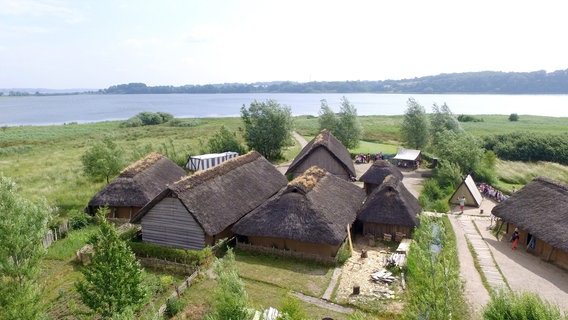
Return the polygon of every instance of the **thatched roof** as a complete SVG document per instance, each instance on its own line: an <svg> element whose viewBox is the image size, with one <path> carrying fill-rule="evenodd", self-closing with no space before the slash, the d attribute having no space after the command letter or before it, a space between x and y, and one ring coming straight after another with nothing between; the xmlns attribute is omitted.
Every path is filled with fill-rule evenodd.
<svg viewBox="0 0 568 320"><path fill-rule="evenodd" d="M538 177L533 180L506 200L493 208L491 213L507 222L512 223L516 226L551 245L568 253L568 186L562 183L543 177Z"/></svg>
<svg viewBox="0 0 568 320"><path fill-rule="evenodd" d="M233 232L239 235L290 239L305 242L337 245L343 242L347 235L346 225L353 223L356 217L356 213L364 199L364 193L361 188L347 181L333 175L318 167L312 167L292 181L269 200L246 216L233 226Z"/></svg>
<svg viewBox="0 0 568 320"><path fill-rule="evenodd" d="M185 176L186 172L180 167L162 154L154 152L132 164L127 167L113 180L100 191L89 201L88 206L93 207L103 206L120 207L142 207L165 189L168 184L172 184L176 181Z"/></svg>
<svg viewBox="0 0 568 320"><path fill-rule="evenodd" d="M364 222L370 222L380 224L398 225L402 226L413 227L419 225L419 221L416 216L423 210L418 201L408 190L401 181L392 175L386 177L383 183L370 194L361 209L358 215L358 219Z"/></svg>
<svg viewBox="0 0 568 320"><path fill-rule="evenodd" d="M158 196L133 217L132 222L137 222L156 204L166 196L175 196L180 200L187 210L197 220L207 235L216 235L254 209L275 194L287 183L286 178L270 163L255 150L244 155L226 161L212 168L195 173L176 182Z"/></svg>
<svg viewBox="0 0 568 320"><path fill-rule="evenodd" d="M387 176L392 175L401 181L403 179L403 175L401 171L396 167L386 160L376 160L366 172L360 177L359 181L366 183L380 185L384 180Z"/></svg>
<svg viewBox="0 0 568 320"><path fill-rule="evenodd" d="M286 172L286 174L291 173L304 161L308 158L310 154L319 148L323 148L327 150L331 156L339 162L351 176L355 177L356 173L354 165L349 152L345 146L327 129L323 129L318 135L307 144L295 158Z"/></svg>

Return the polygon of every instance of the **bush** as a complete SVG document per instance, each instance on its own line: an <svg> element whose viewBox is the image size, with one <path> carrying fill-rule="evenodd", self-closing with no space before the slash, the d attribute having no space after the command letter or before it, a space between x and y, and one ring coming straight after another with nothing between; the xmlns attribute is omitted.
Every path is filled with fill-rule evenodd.
<svg viewBox="0 0 568 320"><path fill-rule="evenodd" d="M173 127L191 127L198 126L201 122L201 121L197 119L187 120L175 119L173 119L169 121L168 124Z"/></svg>
<svg viewBox="0 0 568 320"><path fill-rule="evenodd" d="M81 229L89 225L93 222L93 217L83 212L76 211L76 212L71 213L69 216L69 221L68 219L69 227L70 229L75 230Z"/></svg>
<svg viewBox="0 0 568 320"><path fill-rule="evenodd" d="M446 213L450 211L450 207L447 201L443 199L439 199L434 202L433 209L436 211L434 212Z"/></svg>
<svg viewBox="0 0 568 320"><path fill-rule="evenodd" d="M337 254L337 262L339 265L343 265L351 256L351 253L349 248L347 244L345 243L344 243L339 250Z"/></svg>
<svg viewBox="0 0 568 320"><path fill-rule="evenodd" d="M483 319L490 320L506 320L523 319L527 320L548 319L568 319L566 315L562 316L560 310L555 306L543 301L537 294L529 293L523 293L499 291L492 296L490 302L483 308Z"/></svg>
<svg viewBox="0 0 568 320"><path fill-rule="evenodd" d="M209 264L213 258L213 254L211 248L207 247L199 251L178 249L165 247L142 242L129 242L128 244L134 253L139 256L150 257L197 266Z"/></svg>
<svg viewBox="0 0 568 320"><path fill-rule="evenodd" d="M519 117L517 113L513 113L509 116L508 120L512 122L520 120L519 119Z"/></svg>
<svg viewBox="0 0 568 320"><path fill-rule="evenodd" d="M141 119L137 117L134 117L120 123L120 127L124 128L125 127L139 127L143 125L143 124Z"/></svg>
<svg viewBox="0 0 568 320"><path fill-rule="evenodd" d="M174 297L167 300L166 305L166 310L165 312L167 316L172 317L176 315L180 312L185 308L185 303L176 297Z"/></svg>

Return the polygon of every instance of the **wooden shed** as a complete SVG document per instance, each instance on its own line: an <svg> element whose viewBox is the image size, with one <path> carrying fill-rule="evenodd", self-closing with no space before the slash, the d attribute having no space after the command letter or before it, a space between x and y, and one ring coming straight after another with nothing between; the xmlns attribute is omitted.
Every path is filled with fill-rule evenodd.
<svg viewBox="0 0 568 320"><path fill-rule="evenodd" d="M132 164L126 168L114 179L108 184L91 199L88 204L86 210L89 214L94 215L99 207L107 207L110 209L109 218L124 219L130 219L145 205L157 195L166 188L168 184L172 184L187 175L183 169L168 158L158 153L152 153L144 158Z"/></svg>
<svg viewBox="0 0 568 320"><path fill-rule="evenodd" d="M411 149L399 148L396 155L392 158L397 162L397 166L406 169L415 169L419 166L416 165L421 161L421 150Z"/></svg>
<svg viewBox="0 0 568 320"><path fill-rule="evenodd" d="M364 182L364 188L368 196L372 191L381 185L387 176L392 175L398 179L402 181L403 175L401 171L396 167L386 160L376 160L366 172L360 177L359 181Z"/></svg>
<svg viewBox="0 0 568 320"><path fill-rule="evenodd" d="M295 158L286 172L286 175L292 174L293 178L297 177L312 166L317 166L345 180L349 180L357 176L354 165L349 152L343 144L328 130L324 129L302 149L300 153Z"/></svg>
<svg viewBox="0 0 568 320"><path fill-rule="evenodd" d="M346 239L347 235L347 229L355 220L356 214L364 199L364 193L361 188L322 169L314 166L292 181L269 200L246 216L233 226L234 233L238 235L239 242L238 247L251 247L260 250L266 249L270 252L296 256L302 258L318 260L317 257L334 259L338 250Z"/></svg>
<svg viewBox="0 0 568 320"><path fill-rule="evenodd" d="M257 152L253 151L245 155L234 158L214 167L196 173L172 184L149 203L132 219L132 223L141 223L143 241L159 245L187 249L200 250L208 245L212 245L219 239L232 236L231 226L245 215L260 205L280 190L287 182L286 178L270 163Z"/></svg>
<svg viewBox="0 0 568 320"><path fill-rule="evenodd" d="M236 152L224 152L222 153L207 154L192 156L190 156L186 164L186 168L192 171L204 170L220 164L225 161L238 156L239 154Z"/></svg>
<svg viewBox="0 0 568 320"><path fill-rule="evenodd" d="M523 248L547 261L548 261L568 270L568 185L543 177L537 177L506 200L500 203L492 209L492 214L501 219L500 228L505 228L507 235L504 239L508 240L516 227L519 229L519 249Z"/></svg>
<svg viewBox="0 0 568 320"><path fill-rule="evenodd" d="M362 224L362 231L364 235L371 234L378 237L383 238L384 234L390 234L393 240L396 238L396 233L403 234L411 238L412 230L420 224L417 216L421 213L422 209L417 199L410 193L399 179L392 175L389 175L380 186L373 191L367 198L359 213L357 218L358 222Z"/></svg>

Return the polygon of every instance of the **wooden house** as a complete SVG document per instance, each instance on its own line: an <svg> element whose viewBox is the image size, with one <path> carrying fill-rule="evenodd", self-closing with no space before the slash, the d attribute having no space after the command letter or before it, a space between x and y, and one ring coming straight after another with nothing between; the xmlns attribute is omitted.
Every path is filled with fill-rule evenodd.
<svg viewBox="0 0 568 320"><path fill-rule="evenodd" d="M421 160L421 151L419 150L411 149L399 148L396 155L392 158L397 162L397 166L401 168L408 169L416 169L418 166L418 164Z"/></svg>
<svg viewBox="0 0 568 320"><path fill-rule="evenodd" d="M187 249L199 250L208 245L212 245L219 239L232 236L231 226L245 215L260 205L280 190L287 182L286 178L270 163L257 152L253 151L245 155L233 158L209 169L198 172L174 183L158 195L150 202L132 219L132 223L140 223L142 228L142 241L165 246Z"/></svg>
<svg viewBox="0 0 568 320"><path fill-rule="evenodd" d="M364 199L364 193L361 188L322 169L314 166L290 182L269 200L246 216L233 226L233 231L237 235L238 243L236 247L294 256L302 258L327 262L334 259L339 249L346 239L349 227L355 220L356 214Z"/></svg>
<svg viewBox="0 0 568 320"><path fill-rule="evenodd" d="M126 168L114 179L93 197L89 202L86 211L92 215L94 215L99 207L107 207L110 209L109 218L122 219L130 219L145 205L157 195L166 188L168 184L172 184L186 175L186 171L168 158L158 153L152 153L144 158L132 164Z"/></svg>
<svg viewBox="0 0 568 320"><path fill-rule="evenodd" d="M403 234L410 238L414 228L420 224L417 216L421 213L422 209L417 199L406 189L401 180L392 175L385 178L383 183L368 196L359 213L357 219L361 226L363 235L371 234L378 237L383 238L384 234L390 234L392 239L396 239L396 233Z"/></svg>
<svg viewBox="0 0 568 320"><path fill-rule="evenodd" d="M317 166L345 180L349 180L357 176L354 165L349 152L343 144L328 130L324 129L302 149L300 153L295 158L286 172L286 175L291 174L293 178L297 177L312 166Z"/></svg>
<svg viewBox="0 0 568 320"><path fill-rule="evenodd" d="M519 249L523 248L547 261L548 261L568 270L568 185L543 177L537 177L506 200L495 206L491 213L502 220L498 228L505 228L507 235L505 239L509 239L515 228L519 228Z"/></svg>
<svg viewBox="0 0 568 320"><path fill-rule="evenodd" d="M401 171L396 167L386 160L376 160L366 172L360 177L359 181L364 182L364 188L368 196L374 190L382 184L384 180L387 176L392 175L399 180L403 180L403 175Z"/></svg>

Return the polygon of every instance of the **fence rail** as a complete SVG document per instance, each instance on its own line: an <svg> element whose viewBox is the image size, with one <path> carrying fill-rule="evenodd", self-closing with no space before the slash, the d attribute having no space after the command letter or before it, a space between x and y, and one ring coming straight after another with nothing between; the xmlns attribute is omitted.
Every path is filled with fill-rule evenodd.
<svg viewBox="0 0 568 320"><path fill-rule="evenodd" d="M170 299L178 297L189 287L190 287L199 273L199 268L193 272L190 276L183 281L181 285L177 286L176 286L174 291L162 306L158 309L157 314L158 317L162 317L167 308L167 304Z"/></svg>
<svg viewBox="0 0 568 320"><path fill-rule="evenodd" d="M43 238L42 242L43 246L47 248L48 247L52 245L52 243L63 237L68 231L68 224L67 220L56 227L49 230L45 237Z"/></svg>

